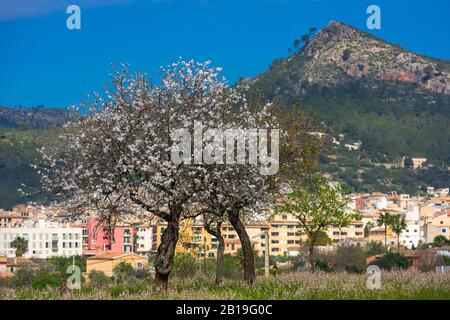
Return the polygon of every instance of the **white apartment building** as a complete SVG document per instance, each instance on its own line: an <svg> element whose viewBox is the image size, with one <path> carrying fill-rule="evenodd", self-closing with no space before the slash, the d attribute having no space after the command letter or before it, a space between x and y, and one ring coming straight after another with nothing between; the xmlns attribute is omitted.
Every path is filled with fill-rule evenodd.
<svg viewBox="0 0 450 320"><path fill-rule="evenodd" d="M136 251L139 254L143 255L147 255L151 252L152 248L153 240L153 227L151 226L140 226L137 232Z"/></svg>
<svg viewBox="0 0 450 320"><path fill-rule="evenodd" d="M14 227L0 228L0 255L11 257L15 257L15 249L11 247L11 242L18 237L22 237L28 240L28 250L24 255L25 258L37 258L46 259L55 256L73 256L82 254L82 228L76 227L71 227L60 223L48 222L40 218L39 221L30 221L19 227Z"/></svg>
<svg viewBox="0 0 450 320"><path fill-rule="evenodd" d="M423 237L421 234L420 224L407 224L407 228L400 234L399 241L400 239L400 244L408 248L409 249L411 249L413 245L417 248L419 244L423 241Z"/></svg>

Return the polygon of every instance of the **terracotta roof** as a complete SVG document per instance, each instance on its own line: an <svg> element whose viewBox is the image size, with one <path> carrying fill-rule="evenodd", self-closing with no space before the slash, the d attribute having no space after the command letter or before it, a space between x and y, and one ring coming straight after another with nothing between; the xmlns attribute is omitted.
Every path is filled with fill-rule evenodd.
<svg viewBox="0 0 450 320"><path fill-rule="evenodd" d="M88 256L88 260L112 260L125 256L132 255L142 257L134 253L112 252L107 252L109 253L105 253L89 257Z"/></svg>
<svg viewBox="0 0 450 320"><path fill-rule="evenodd" d="M9 258L5 257L0 257L0 261L1 263L5 263L5 261L8 266L21 266L19 267L25 266L38 267L40 266L36 263L32 261L22 257Z"/></svg>

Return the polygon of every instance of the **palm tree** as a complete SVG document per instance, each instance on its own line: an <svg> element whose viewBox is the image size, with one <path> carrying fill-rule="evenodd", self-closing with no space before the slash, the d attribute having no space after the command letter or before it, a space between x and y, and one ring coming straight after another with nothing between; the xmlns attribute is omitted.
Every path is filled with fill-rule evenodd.
<svg viewBox="0 0 450 320"><path fill-rule="evenodd" d="M406 222L404 216L396 215L394 216L392 216L391 219L390 223L393 231L397 234L398 241L397 242L397 251L399 254L400 250L400 241L399 239L401 232L407 228Z"/></svg>
<svg viewBox="0 0 450 320"><path fill-rule="evenodd" d="M28 242L25 238L21 237L16 237L11 243L11 247L16 249L15 253L17 257L20 257L28 251Z"/></svg>
<svg viewBox="0 0 450 320"><path fill-rule="evenodd" d="M391 221L392 217L389 212L385 212L387 213L380 213L380 215L377 221L378 225L384 225L385 229L385 246L387 250L387 228Z"/></svg>

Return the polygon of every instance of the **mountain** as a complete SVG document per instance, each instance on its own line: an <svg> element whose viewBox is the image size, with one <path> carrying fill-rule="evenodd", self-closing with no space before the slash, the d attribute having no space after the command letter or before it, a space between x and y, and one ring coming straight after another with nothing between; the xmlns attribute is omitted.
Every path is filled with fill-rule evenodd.
<svg viewBox="0 0 450 320"><path fill-rule="evenodd" d="M240 80L236 87L256 93L266 99L278 102L284 111L298 107L309 109L323 123L324 129L336 136L343 134L346 142L362 141L361 150L373 161L393 161L404 156L425 156L431 161L450 163L450 62L432 58L411 52L342 23L332 21L321 30L302 48L288 57L275 60L267 71L254 78Z"/></svg>
<svg viewBox="0 0 450 320"><path fill-rule="evenodd" d="M45 108L41 107L29 108L11 108L0 106L0 127L6 128L41 129L51 127L60 127L78 114L74 111L58 108Z"/></svg>
<svg viewBox="0 0 450 320"><path fill-rule="evenodd" d="M9 208L17 204L31 201L44 199L46 196L40 189L40 180L39 176L35 170L31 168L30 164L35 163L39 160L40 155L37 150L41 147L52 143L57 135L60 127L79 114L74 111L70 111L63 109L52 109L40 107L34 108L9 108L0 106L0 208ZM19 191L21 188L23 192Z"/></svg>

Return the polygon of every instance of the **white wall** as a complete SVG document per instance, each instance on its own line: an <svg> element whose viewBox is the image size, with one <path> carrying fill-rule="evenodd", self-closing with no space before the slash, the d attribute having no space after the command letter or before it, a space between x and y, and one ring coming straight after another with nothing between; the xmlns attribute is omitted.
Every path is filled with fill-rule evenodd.
<svg viewBox="0 0 450 320"><path fill-rule="evenodd" d="M150 251L151 251L152 246L153 236L152 232L153 228L151 227L140 227L137 233L137 245L136 252L139 253L146 253Z"/></svg>
<svg viewBox="0 0 450 320"><path fill-rule="evenodd" d="M28 240L28 251L24 255L25 258L39 258L46 259L53 256L67 256L82 255L82 228L56 227L46 227L40 224L38 227L6 228L0 228L0 255L15 256L15 249L11 248L11 242L18 237L23 237Z"/></svg>
<svg viewBox="0 0 450 320"><path fill-rule="evenodd" d="M411 249L413 245L417 248L419 244L420 240L422 240L419 224L408 224L406 230L403 231L400 235L400 244L408 248L409 249Z"/></svg>

